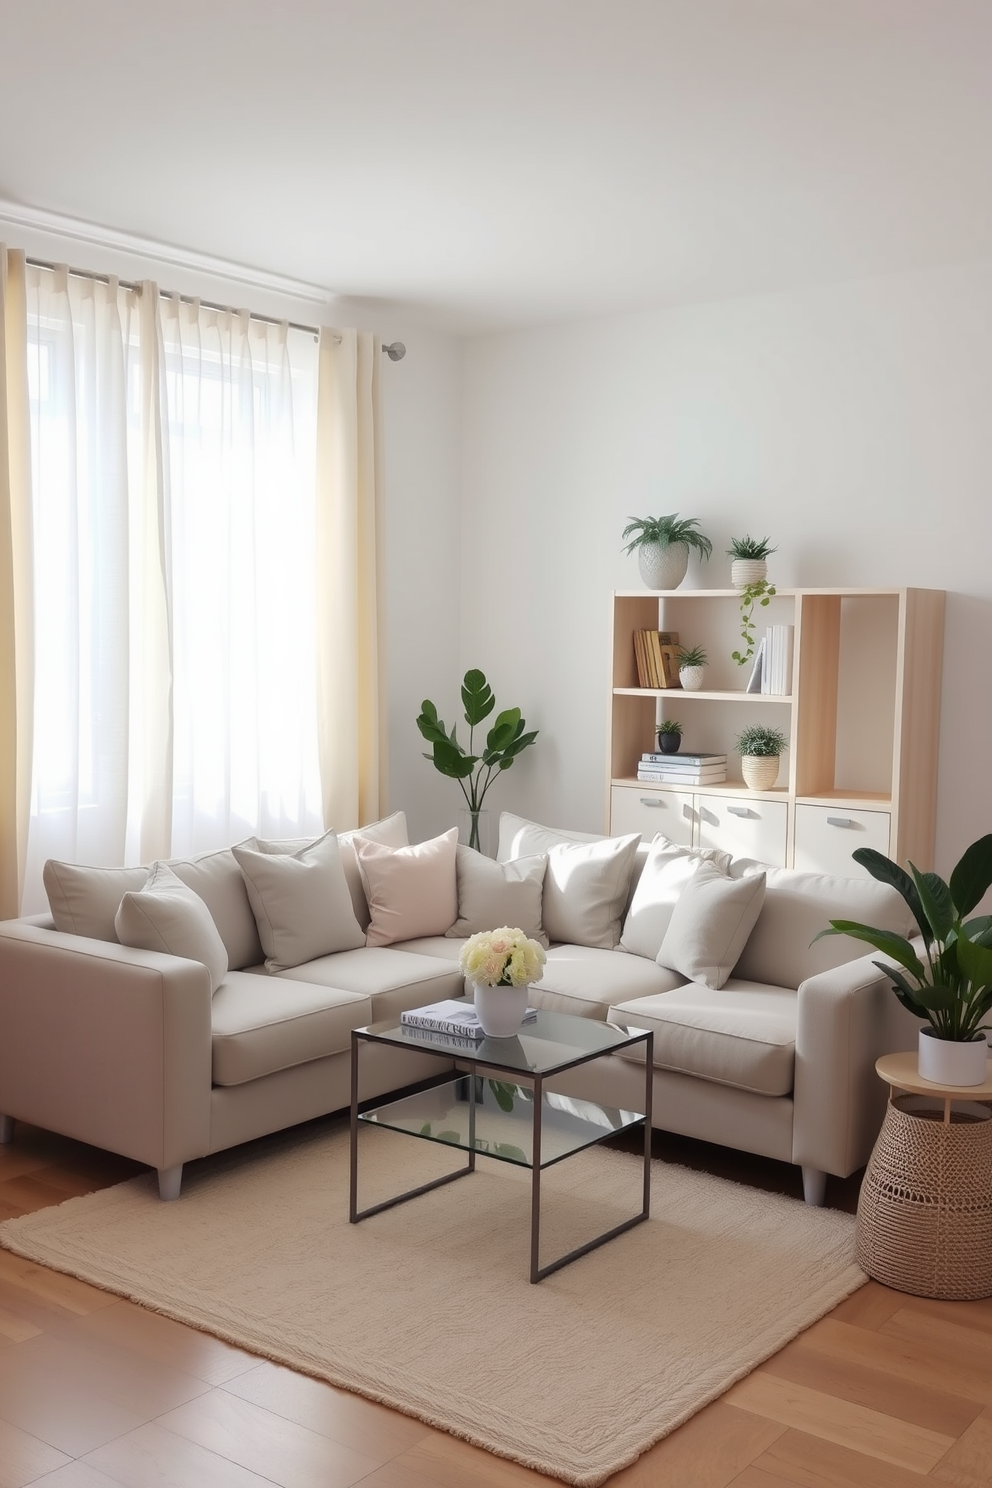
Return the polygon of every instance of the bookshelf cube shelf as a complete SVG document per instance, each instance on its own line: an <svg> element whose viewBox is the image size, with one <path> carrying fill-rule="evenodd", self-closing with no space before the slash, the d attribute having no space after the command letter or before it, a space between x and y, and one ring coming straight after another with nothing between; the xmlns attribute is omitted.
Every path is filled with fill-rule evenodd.
<svg viewBox="0 0 992 1488"><path fill-rule="evenodd" d="M904 588L870 589L780 589L767 607L756 609L753 625L758 641L768 625L795 627L790 689L784 694L747 693L751 663L738 667L730 653L742 649L739 595L736 590L616 591L613 596L608 827L614 834L638 829L649 838L659 832L685 845L716 846L782 866L859 876L864 872L850 857L855 848L869 846L924 869L932 867L944 606L944 591ZM681 719L685 750L727 753L727 782L686 788L636 780L640 754L653 749L655 723L666 713ZM696 691L639 687L633 634L636 630L676 631L682 646L704 646L709 658L704 689ZM755 793L744 786L733 742L742 727L758 722L780 729L789 741L774 788Z"/></svg>

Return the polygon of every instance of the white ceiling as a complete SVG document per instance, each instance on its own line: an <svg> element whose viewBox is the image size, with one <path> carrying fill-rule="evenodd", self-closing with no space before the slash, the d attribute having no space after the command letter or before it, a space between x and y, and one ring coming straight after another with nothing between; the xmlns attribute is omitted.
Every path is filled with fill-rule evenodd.
<svg viewBox="0 0 992 1488"><path fill-rule="evenodd" d="M405 305L430 324L464 332L739 295L992 256L992 0L167 0L0 0L0 198L305 281L337 294Z"/></svg>

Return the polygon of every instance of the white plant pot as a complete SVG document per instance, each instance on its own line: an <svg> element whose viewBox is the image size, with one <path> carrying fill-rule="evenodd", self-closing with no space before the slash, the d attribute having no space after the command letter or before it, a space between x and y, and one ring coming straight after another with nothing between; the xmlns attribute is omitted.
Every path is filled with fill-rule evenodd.
<svg viewBox="0 0 992 1488"><path fill-rule="evenodd" d="M779 769L780 756L755 756L741 755L742 775L745 783L751 790L770 790L775 784Z"/></svg>
<svg viewBox="0 0 992 1488"><path fill-rule="evenodd" d="M657 590L675 590L684 579L688 566L689 550L686 544L672 544L664 547L656 543L644 543L637 548L639 570L643 581L647 587Z"/></svg>
<svg viewBox="0 0 992 1488"><path fill-rule="evenodd" d="M475 1009L484 1032L487 1036L500 1038L511 1037L521 1029L528 1004L529 986L492 986L473 983L473 998Z"/></svg>
<svg viewBox="0 0 992 1488"><path fill-rule="evenodd" d="M703 689L705 668L701 666L686 666L679 669L679 677L682 688L689 691L697 691Z"/></svg>
<svg viewBox="0 0 992 1488"><path fill-rule="evenodd" d="M956 1042L935 1037L928 1024L919 1029L918 1071L922 1078L941 1086L965 1087L983 1084L987 1076L988 1046L984 1034L969 1042Z"/></svg>
<svg viewBox="0 0 992 1488"><path fill-rule="evenodd" d="M735 588L740 590L767 577L767 561L763 559L734 559L731 565L731 580Z"/></svg>

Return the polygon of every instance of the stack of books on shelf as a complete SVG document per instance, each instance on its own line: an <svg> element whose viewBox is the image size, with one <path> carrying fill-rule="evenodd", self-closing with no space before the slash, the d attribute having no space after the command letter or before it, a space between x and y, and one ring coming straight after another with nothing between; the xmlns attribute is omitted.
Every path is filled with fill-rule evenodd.
<svg viewBox="0 0 992 1488"><path fill-rule="evenodd" d="M679 637L677 632L638 629L633 632L633 639L639 687L654 689L679 688Z"/></svg>
<svg viewBox="0 0 992 1488"><path fill-rule="evenodd" d="M458 1000L451 999L401 1012L401 1025L418 1034L424 1033L438 1035L447 1038L463 1038L476 1042L485 1037L474 1006ZM528 1007L523 1020L525 1024L536 1020L538 1010Z"/></svg>
<svg viewBox="0 0 992 1488"><path fill-rule="evenodd" d="M727 780L727 755L719 753L688 753L668 754L647 752L641 755L636 777L643 782L683 785L715 784Z"/></svg>
<svg viewBox="0 0 992 1488"><path fill-rule="evenodd" d="M751 674L746 689L749 694L757 693L769 695L790 695L792 687L794 625L775 625L767 627L758 645Z"/></svg>

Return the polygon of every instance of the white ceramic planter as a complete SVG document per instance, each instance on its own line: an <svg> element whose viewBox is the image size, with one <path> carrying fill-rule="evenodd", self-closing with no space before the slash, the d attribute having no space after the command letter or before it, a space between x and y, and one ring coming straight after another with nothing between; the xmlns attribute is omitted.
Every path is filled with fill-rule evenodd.
<svg viewBox="0 0 992 1488"><path fill-rule="evenodd" d="M740 589L767 577L767 561L763 559L734 559L731 565L731 580L735 588Z"/></svg>
<svg viewBox="0 0 992 1488"><path fill-rule="evenodd" d="M919 1030L918 1070L921 1077L941 1086L965 1087L983 1084L986 1078L988 1061L988 1047L984 1034L970 1042L955 1042L935 1037L927 1024Z"/></svg>
<svg viewBox="0 0 992 1488"><path fill-rule="evenodd" d="M513 1037L521 1028L528 1003L529 985L514 987L473 984L473 1001L481 1025L485 1034L490 1037Z"/></svg>
<svg viewBox="0 0 992 1488"><path fill-rule="evenodd" d="M697 691L703 689L705 668L701 666L686 666L679 669L679 677L682 688L688 691Z"/></svg>
<svg viewBox="0 0 992 1488"><path fill-rule="evenodd" d="M779 769L780 756L757 756L741 755L742 774L745 783L751 790L769 790L775 785Z"/></svg>
<svg viewBox="0 0 992 1488"><path fill-rule="evenodd" d="M677 588L684 578L688 567L689 550L685 544L673 544L663 547L657 543L644 543L637 548L639 570L643 581L647 587L657 590L671 590Z"/></svg>

